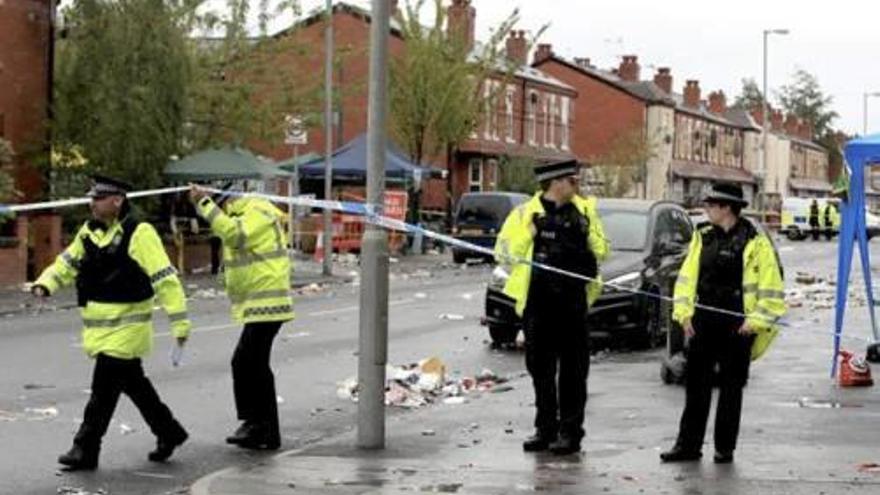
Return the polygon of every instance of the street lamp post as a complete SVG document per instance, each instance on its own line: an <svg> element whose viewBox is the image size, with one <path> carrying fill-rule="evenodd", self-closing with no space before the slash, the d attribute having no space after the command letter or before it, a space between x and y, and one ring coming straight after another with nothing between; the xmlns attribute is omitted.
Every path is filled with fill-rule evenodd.
<svg viewBox="0 0 880 495"><path fill-rule="evenodd" d="M880 92L866 92L863 96L863 135L867 135L868 131L868 97L880 97Z"/></svg>
<svg viewBox="0 0 880 495"><path fill-rule="evenodd" d="M332 85L333 49L333 13L332 0L326 0L325 7L326 11L325 42L325 97L324 122L325 153L324 200L332 200L332 163L333 141L333 90ZM332 213L331 209L325 209L323 213L323 275L332 275L332 257L333 247L332 224Z"/></svg>
<svg viewBox="0 0 880 495"><path fill-rule="evenodd" d="M765 178L767 173L768 155L768 121L769 123L768 107L768 38L770 34L787 35L790 31L786 29L765 29L763 32L763 83L762 106L762 148L761 159L759 169L760 173L759 186L766 191L766 183L761 183ZM759 194L759 199L762 199L763 194ZM763 201L761 201L761 207L763 207Z"/></svg>

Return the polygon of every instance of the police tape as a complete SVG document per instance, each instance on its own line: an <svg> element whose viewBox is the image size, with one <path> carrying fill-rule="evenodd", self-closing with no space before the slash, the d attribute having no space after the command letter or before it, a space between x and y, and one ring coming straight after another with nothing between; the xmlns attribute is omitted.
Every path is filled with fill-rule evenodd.
<svg viewBox="0 0 880 495"><path fill-rule="evenodd" d="M498 254L493 250L390 217L382 216L382 206L359 202L321 200L303 196L285 196L252 192L227 191L206 187L204 190L213 194L220 194L236 197L257 197L274 203L322 209L363 216L368 222L383 228L420 235L442 243L495 258ZM675 303L674 297L624 286L523 258L506 256L501 258L502 264L522 264L589 283L595 282L615 290L651 299ZM19 205L0 205L0 215L5 211L19 212L75 206L89 203L92 198L73 198L70 199ZM127 193L127 198L137 198L176 193L190 190L188 185ZM751 317L743 313L701 304L694 302L694 308L740 318ZM803 326L797 325L761 314L751 315L779 326L804 330ZM842 339L873 343L873 340L831 332L810 332Z"/></svg>
<svg viewBox="0 0 880 495"><path fill-rule="evenodd" d="M19 204L0 204L0 214L9 213L17 213L69 207L89 204L93 199L89 197L81 197L35 203ZM127 198L136 198L163 195L181 192L189 189L188 185L173 187L148 190L133 192L127 194Z"/></svg>

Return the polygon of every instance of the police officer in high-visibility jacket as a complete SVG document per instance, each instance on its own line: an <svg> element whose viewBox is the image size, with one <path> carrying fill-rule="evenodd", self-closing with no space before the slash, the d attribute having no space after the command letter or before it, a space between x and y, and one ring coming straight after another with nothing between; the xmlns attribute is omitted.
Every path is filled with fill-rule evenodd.
<svg viewBox="0 0 880 495"><path fill-rule="evenodd" d="M839 214L837 210L837 205L831 202L826 200L822 213L822 225L826 240L831 240L838 230L839 222Z"/></svg>
<svg viewBox="0 0 880 495"><path fill-rule="evenodd" d="M232 359L234 394L238 418L243 423L225 441L243 448L276 450L280 447L280 436L274 377L270 364L270 358L273 342L283 323L294 318L293 304L290 292L291 263L287 249L284 225L286 214L264 199L236 196L231 191L215 196L216 203L203 188L192 186L190 194L198 212L210 225L213 233L222 240L226 290L232 304L232 317L244 326Z"/></svg>
<svg viewBox="0 0 880 495"><path fill-rule="evenodd" d="M148 223L138 221L131 212L126 195L131 186L108 177L95 176L93 185L89 192L93 217L82 226L71 243L33 284L32 293L41 298L54 293L60 288L75 282L84 326L82 334L84 351L95 360L90 397L70 450L57 460L71 470L96 468L103 436L106 432L121 393L126 394L140 411L157 440L157 448L148 454L149 461L165 461L189 436L160 398L144 372L141 359L151 350L153 337L152 313L155 295L168 315L171 331L181 347L186 340L191 329L183 287L154 227Z"/></svg>
<svg viewBox="0 0 880 495"><path fill-rule="evenodd" d="M780 265L771 241L748 220L740 216L741 209L747 205L740 185L721 183L715 185L705 199L705 208L710 223L699 226L692 238L687 256L681 268L675 285L673 318L682 326L688 340L686 376L686 404L681 418L678 438L673 448L661 454L663 462L694 461L700 459L710 406L716 365L718 369L719 398L716 413L714 439L716 463L731 463L736 446L741 416L743 388L747 381L750 362L764 353L778 332L777 322L785 313L784 290Z"/></svg>
<svg viewBox="0 0 880 495"><path fill-rule="evenodd" d="M587 308L601 291L601 282L595 280L591 282L532 267L521 260L538 262L594 279L598 278L598 263L607 256L609 249L596 208L596 199L578 196L577 162L572 160L538 167L534 170L542 189L532 199L513 210L504 222L495 247L496 257L500 263L510 265L510 275L503 292L516 301L516 313L523 317L526 342L526 366L533 380L536 407L535 434L523 443L524 450L530 452L549 450L555 454L563 455L578 452L584 433L583 427L589 365L589 342L585 322Z"/></svg>

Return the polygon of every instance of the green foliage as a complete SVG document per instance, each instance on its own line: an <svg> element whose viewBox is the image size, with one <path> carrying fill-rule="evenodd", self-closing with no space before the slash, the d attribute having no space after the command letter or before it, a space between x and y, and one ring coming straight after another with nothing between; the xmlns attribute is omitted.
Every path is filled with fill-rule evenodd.
<svg viewBox="0 0 880 495"><path fill-rule="evenodd" d="M596 194L606 197L622 197L633 194L637 185L645 186L647 174L647 164L656 155L655 140L647 139L642 130L637 127L617 135L604 153L593 158L594 170L601 184Z"/></svg>
<svg viewBox="0 0 880 495"><path fill-rule="evenodd" d="M502 191L517 192L528 194L534 194L540 187L534 175L534 169L538 164L534 159L523 157L516 157L504 156L500 162L498 168L499 172L498 189Z"/></svg>
<svg viewBox="0 0 880 495"><path fill-rule="evenodd" d="M777 95L782 107L787 113L791 113L802 119L812 123L814 128L814 140L831 133L831 124L840 115L832 109L833 97L824 93L820 86L816 76L802 69L798 69L794 74L792 83L783 86Z"/></svg>
<svg viewBox="0 0 880 495"><path fill-rule="evenodd" d="M763 104L763 94L754 79L748 78L744 78L742 81L742 87L739 95L735 97L732 107L749 111L754 109L761 108Z"/></svg>
<svg viewBox="0 0 880 495"><path fill-rule="evenodd" d="M107 173L145 188L158 185L162 171L169 157L179 152L187 108L187 90L192 75L186 31L194 2L177 0L78 0L64 10L66 37L58 43L55 91L54 144L64 147L78 145L89 162L89 171Z"/></svg>

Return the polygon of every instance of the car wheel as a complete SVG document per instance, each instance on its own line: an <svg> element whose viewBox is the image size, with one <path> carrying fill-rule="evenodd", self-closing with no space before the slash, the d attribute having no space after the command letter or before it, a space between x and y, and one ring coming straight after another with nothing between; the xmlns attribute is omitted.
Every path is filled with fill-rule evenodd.
<svg viewBox="0 0 880 495"><path fill-rule="evenodd" d="M634 348L642 350L658 347L663 341L668 323L667 321L671 315L671 306L665 301L659 301L655 299L650 302L645 309L643 331L635 335L631 344Z"/></svg>
<svg viewBox="0 0 880 495"><path fill-rule="evenodd" d="M462 264L466 262L467 258L466 253L462 251L457 250L453 250L453 259L454 263L458 264Z"/></svg>
<svg viewBox="0 0 880 495"><path fill-rule="evenodd" d="M787 238L791 241L796 241L801 239L800 233L796 229L792 229L787 231Z"/></svg>
<svg viewBox="0 0 880 495"><path fill-rule="evenodd" d="M497 348L514 344L519 331L513 327L498 325L489 325L488 327L493 347Z"/></svg>

